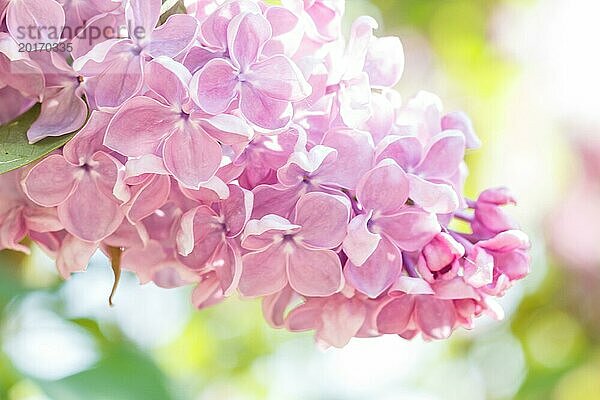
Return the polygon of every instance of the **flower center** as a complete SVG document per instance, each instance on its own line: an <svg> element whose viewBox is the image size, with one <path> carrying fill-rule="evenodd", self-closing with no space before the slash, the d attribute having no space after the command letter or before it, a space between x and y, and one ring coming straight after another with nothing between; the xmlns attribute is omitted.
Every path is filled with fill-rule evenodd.
<svg viewBox="0 0 600 400"><path fill-rule="evenodd" d="M381 233L381 229L377 224L377 222L374 215L367 221L367 229L372 233L377 234Z"/></svg>
<svg viewBox="0 0 600 400"><path fill-rule="evenodd" d="M130 51L134 56L138 56L142 53L143 49L141 46L137 45L133 47L132 47Z"/></svg>

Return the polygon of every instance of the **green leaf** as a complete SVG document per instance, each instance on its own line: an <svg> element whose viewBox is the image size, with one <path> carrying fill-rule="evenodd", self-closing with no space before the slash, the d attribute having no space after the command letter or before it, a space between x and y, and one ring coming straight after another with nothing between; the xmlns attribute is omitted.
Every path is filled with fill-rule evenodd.
<svg viewBox="0 0 600 400"><path fill-rule="evenodd" d="M175 7L180 1L178 0L163 0L162 2L161 11L161 15L165 14L168 11Z"/></svg>
<svg viewBox="0 0 600 400"><path fill-rule="evenodd" d="M186 8L184 2L181 0L167 0L163 2L161 9L161 16L159 21L159 25L163 25L170 16L178 14L186 14Z"/></svg>
<svg viewBox="0 0 600 400"><path fill-rule="evenodd" d="M27 292L28 290L22 282L20 274L22 271L22 265L26 255L10 250L0 251L0 314L2 314L5 308L14 298Z"/></svg>
<svg viewBox="0 0 600 400"><path fill-rule="evenodd" d="M152 359L130 344L123 343L112 348L98 364L91 369L57 381L36 381L43 392L53 400L170 400L174 398L168 387L167 380L164 374L156 365Z"/></svg>
<svg viewBox="0 0 600 400"><path fill-rule="evenodd" d="M34 144L30 144L27 138L27 132L40 113L40 105L38 104L29 111L16 120L8 124L0 126L0 174L2 174L22 167L42 158L57 149L65 145L74 135L74 133L69 134L58 137L48 137Z"/></svg>

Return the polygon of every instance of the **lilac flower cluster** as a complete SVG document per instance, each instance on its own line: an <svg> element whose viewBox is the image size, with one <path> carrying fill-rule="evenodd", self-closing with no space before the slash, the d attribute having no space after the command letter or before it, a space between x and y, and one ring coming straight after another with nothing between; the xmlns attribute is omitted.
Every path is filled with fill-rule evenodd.
<svg viewBox="0 0 600 400"><path fill-rule="evenodd" d="M458 112L443 114L440 98L424 91L404 102L393 88L400 80L404 65L403 47L397 37L375 37L376 21L367 16L355 20L347 42L341 35L344 0L283 0L279 7L252 0L199 0L188 2L187 14L175 14L158 27L161 0L98 0L83 2L44 0L0 0L0 10L6 25L0 35L0 122L8 123L41 101L41 114L27 134L32 143L78 130L71 142L36 164L0 176L0 248L28 251L20 242L27 236L54 258L63 277L84 270L91 255L99 249L110 255L120 248L122 268L135 272L143 284L151 281L162 287L196 284L192 302L202 309L238 292L245 297L261 297L266 320L273 326L295 331L313 330L322 344L343 347L351 338L396 334L409 339L420 333L426 339L446 339L456 327L471 327L474 317L486 313L500 318L502 311L494 300L529 272L528 239L502 208L515 201L505 189L486 190L473 202L462 195L466 176L465 151L481 145L467 116ZM32 20L51 26L79 26L86 20L86 29L124 26L143 27L147 36L89 41L85 30L72 40L70 54L52 52L18 53L14 31Z"/></svg>

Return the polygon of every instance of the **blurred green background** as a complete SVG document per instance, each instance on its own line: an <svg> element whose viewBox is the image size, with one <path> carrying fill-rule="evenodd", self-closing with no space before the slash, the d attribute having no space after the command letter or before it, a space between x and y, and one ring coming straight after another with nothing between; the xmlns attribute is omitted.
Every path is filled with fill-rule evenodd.
<svg viewBox="0 0 600 400"><path fill-rule="evenodd" d="M125 275L112 309L106 304L112 283L112 271L103 257L94 258L88 271L62 283L49 260L37 250L28 258L12 252L0 252L0 400L145 400L288 399L292 400L417 399L513 399L600 400L600 304L598 271L574 269L567 260L557 260L545 244L547 216L559 204L571 178L579 173L576 156L571 152L565 128L583 117L599 118L581 105L596 94L587 87L595 77L572 66L589 65L590 50L599 36L593 18L600 12L597 2L581 0L347 0L346 27L357 15L372 14L380 23L379 35L399 35L406 49L406 71L399 89L405 99L421 89L437 92L444 99L447 110L463 109L471 115L485 147L467 156L471 174L466 193L472 197L486 187L508 184L522 202L514 211L533 240L533 273L502 301L508 316L503 322L481 319L473 332L458 331L449 341L429 343L391 338L355 340L343 350L316 348L310 334L292 334L270 329L263 320L259 303L233 300L199 313L189 305L190 289L165 290L149 285L140 287L132 276Z"/></svg>

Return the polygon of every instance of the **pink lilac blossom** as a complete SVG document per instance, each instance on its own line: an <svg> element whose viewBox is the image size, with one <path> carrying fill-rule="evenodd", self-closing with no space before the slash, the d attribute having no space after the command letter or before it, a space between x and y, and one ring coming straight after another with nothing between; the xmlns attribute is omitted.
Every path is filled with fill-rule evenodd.
<svg viewBox="0 0 600 400"><path fill-rule="evenodd" d="M10 122L40 101L43 111L28 133L31 142L80 130L65 146L34 164L0 176L0 249L29 250L21 241L27 236L55 259L62 277L84 270L89 259L98 249L110 257L119 252L121 267L136 274L142 284L150 282L165 288L196 284L191 300L199 309L214 305L235 294L262 299L265 318L271 326L296 331L314 330L321 345L342 347L352 339L393 334L409 339L419 335L426 339L446 339L457 327L472 328L474 319L484 313L500 319L503 311L495 301L529 272L529 240L504 208L516 202L507 188L486 189L475 201L464 197L463 188L467 175L465 152L481 145L468 116L461 112L444 113L440 98L424 91L406 101L393 89L402 76L405 55L398 37L376 37L377 22L368 16L355 20L347 43L341 33L344 0L285 0L276 6L257 0L186 0L187 14L171 16L159 27L161 0L96 0L91 2L0 0L0 18L8 29L0 33L0 123ZM125 38L102 37L86 43L82 34L62 38L72 44L72 52L18 53L18 26L33 23L72 27L88 19L85 30L108 25L116 31L126 22L128 30Z"/></svg>
<svg viewBox="0 0 600 400"><path fill-rule="evenodd" d="M21 114L31 108L34 104L42 99L42 94L45 87L45 80L43 71L31 58L29 54L19 51L19 46L8 33L0 32L0 123L5 124L15 119Z"/></svg>

